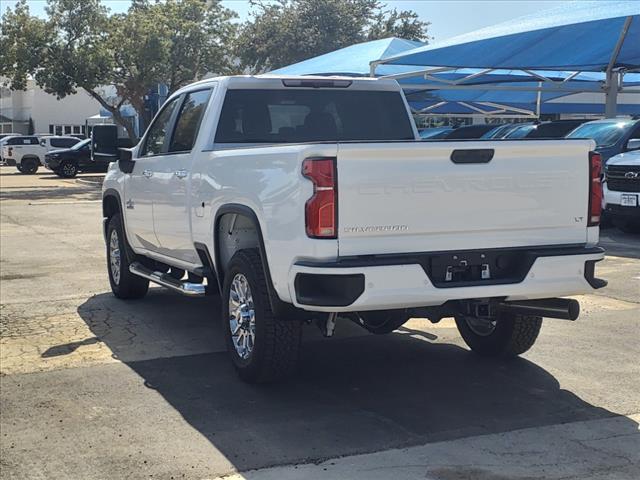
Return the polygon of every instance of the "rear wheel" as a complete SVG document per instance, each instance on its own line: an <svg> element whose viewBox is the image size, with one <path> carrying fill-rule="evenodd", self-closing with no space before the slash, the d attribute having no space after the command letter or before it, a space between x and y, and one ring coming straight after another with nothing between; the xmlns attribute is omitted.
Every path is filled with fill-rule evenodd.
<svg viewBox="0 0 640 480"><path fill-rule="evenodd" d="M272 310L265 276L260 256L255 249L237 251L231 260L225 276L223 291L222 311L227 347L235 368L241 378L250 383L265 383L281 379L290 375L295 371L300 349L302 324L297 320L282 320L276 317Z"/></svg>
<svg viewBox="0 0 640 480"><path fill-rule="evenodd" d="M74 162L68 161L64 161L61 165L57 172L61 177L66 178L72 178L76 176L78 172L78 167Z"/></svg>
<svg viewBox="0 0 640 480"><path fill-rule="evenodd" d="M39 160L32 158L28 158L21 161L21 168L19 168L19 172L26 174L35 174L39 167Z"/></svg>
<svg viewBox="0 0 640 480"><path fill-rule="evenodd" d="M504 313L493 319L488 319L462 315L456 316L455 320L459 331L465 342L474 352L484 356L503 357L511 357L519 355L530 349L537 339L542 323L542 317L508 314Z"/></svg>
<svg viewBox="0 0 640 480"><path fill-rule="evenodd" d="M149 285L149 281L130 272L129 267L135 257L135 255L129 246L123 231L120 214L114 214L109 221L107 231L107 262L109 278L112 291L116 297L123 299L137 299L145 296L148 290Z"/></svg>

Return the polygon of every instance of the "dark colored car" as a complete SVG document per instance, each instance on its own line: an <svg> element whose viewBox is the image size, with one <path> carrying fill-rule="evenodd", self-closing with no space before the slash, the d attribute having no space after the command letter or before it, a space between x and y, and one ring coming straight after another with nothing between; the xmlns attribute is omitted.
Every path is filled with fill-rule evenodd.
<svg viewBox="0 0 640 480"><path fill-rule="evenodd" d="M504 124L494 125L493 129L485 133L481 138L486 139L499 139L504 138L512 131L518 128L524 124L521 123L508 123Z"/></svg>
<svg viewBox="0 0 640 480"><path fill-rule="evenodd" d="M419 134L422 139L433 139L442 138L448 134L448 133L454 129L451 127L437 127L433 128L427 128L419 131Z"/></svg>
<svg viewBox="0 0 640 480"><path fill-rule="evenodd" d="M601 154L603 162L616 155L631 150L628 147L629 140L640 138L640 120L636 119L630 119L613 118L588 122L581 125L567 135L566 138L582 138L593 139L596 143L596 151Z"/></svg>
<svg viewBox="0 0 640 480"><path fill-rule="evenodd" d="M45 167L63 178L71 178L76 176L78 172L107 172L110 161L94 161L91 156L90 139L86 139L67 149L53 150L45 155Z"/></svg>
<svg viewBox="0 0 640 480"><path fill-rule="evenodd" d="M534 128L528 132L525 138L564 138L569 133L587 121L586 119L571 119L569 120L560 120L545 122L534 125Z"/></svg>
<svg viewBox="0 0 640 480"><path fill-rule="evenodd" d="M503 138L508 139L517 139L526 138L529 134L531 132L536 128L536 124L528 123L524 123L526 124L521 124L516 128L508 132Z"/></svg>
<svg viewBox="0 0 640 480"><path fill-rule="evenodd" d="M496 125L490 124L479 124L477 125L472 125L461 127L456 128L450 131L445 135L441 138L445 140L462 139L477 139L482 137L486 133L494 129Z"/></svg>

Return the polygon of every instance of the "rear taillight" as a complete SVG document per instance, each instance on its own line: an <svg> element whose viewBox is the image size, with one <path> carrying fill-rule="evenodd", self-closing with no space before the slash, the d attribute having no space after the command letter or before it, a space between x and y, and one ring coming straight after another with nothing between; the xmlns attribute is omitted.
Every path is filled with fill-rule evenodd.
<svg viewBox="0 0 640 480"><path fill-rule="evenodd" d="M589 217L588 222L588 226L596 226L600 223L602 204L603 193L601 180L602 158L600 154L595 152L590 152L589 155L590 179L589 188L589 206L588 213Z"/></svg>
<svg viewBox="0 0 640 480"><path fill-rule="evenodd" d="M326 239L337 238L337 194L336 171L336 158L309 158L304 160L302 166L302 174L313 182L314 188L313 196L307 201L305 206L306 232L309 237Z"/></svg>

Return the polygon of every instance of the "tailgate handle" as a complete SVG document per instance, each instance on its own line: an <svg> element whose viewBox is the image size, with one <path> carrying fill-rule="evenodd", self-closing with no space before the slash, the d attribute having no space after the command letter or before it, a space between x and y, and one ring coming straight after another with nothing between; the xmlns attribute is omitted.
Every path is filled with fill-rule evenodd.
<svg viewBox="0 0 640 480"><path fill-rule="evenodd" d="M494 155L494 149L466 149L464 150L453 150L450 158L453 163L460 164L477 164L490 162Z"/></svg>

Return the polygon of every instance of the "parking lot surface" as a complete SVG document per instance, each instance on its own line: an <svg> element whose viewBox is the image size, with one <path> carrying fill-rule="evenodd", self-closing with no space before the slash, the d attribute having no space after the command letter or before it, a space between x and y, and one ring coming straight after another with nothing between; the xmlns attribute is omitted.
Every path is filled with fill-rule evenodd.
<svg viewBox="0 0 640 480"><path fill-rule="evenodd" d="M580 298L583 312L579 321L546 320L536 346L521 358L507 363L477 358L466 349L451 318L435 324L415 318L390 336L372 336L347 321L338 322L336 338L323 339L313 326L308 326L298 376L283 384L250 387L238 380L225 353L217 298L187 299L155 287L145 299L126 303L111 296L105 267L99 186L44 174L21 176L8 166L0 170L0 343L0 475L3 479L210 478L229 475L235 478L404 478L500 480L542 478L635 479L640 478L640 238L605 229L600 237L609 254L596 271L610 282L606 289Z"/></svg>

